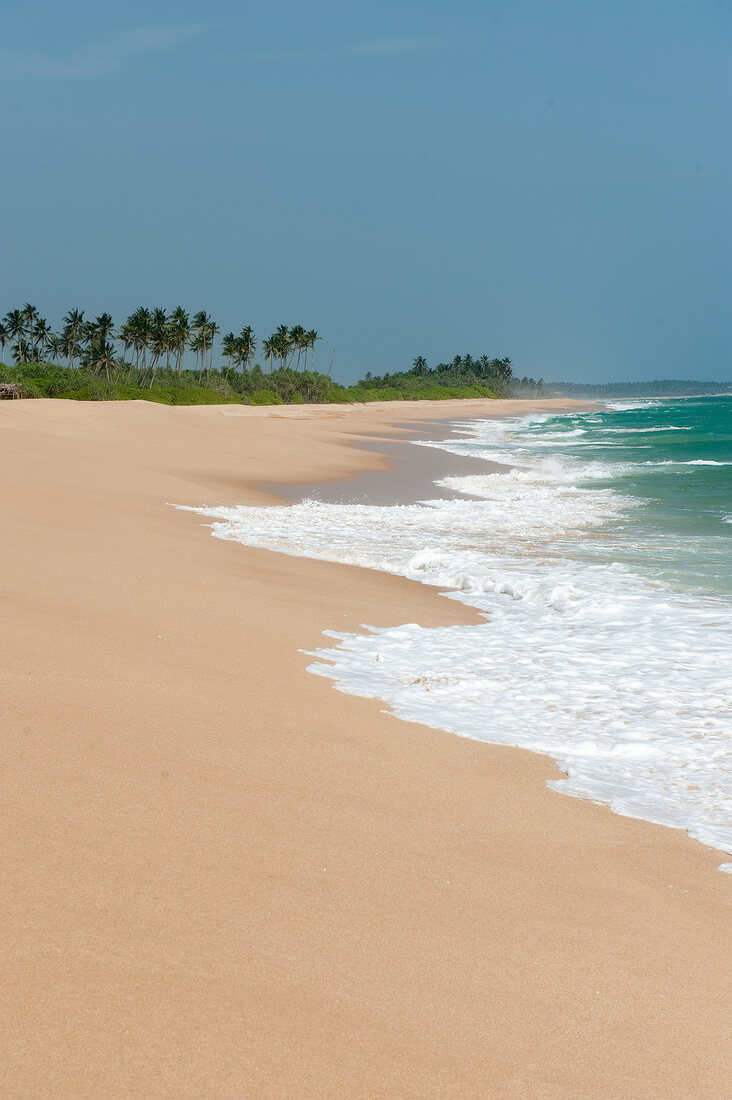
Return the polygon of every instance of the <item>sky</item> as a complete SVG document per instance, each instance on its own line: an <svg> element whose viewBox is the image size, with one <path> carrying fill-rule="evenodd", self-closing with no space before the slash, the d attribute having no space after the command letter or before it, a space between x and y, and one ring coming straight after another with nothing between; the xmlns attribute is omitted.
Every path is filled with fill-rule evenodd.
<svg viewBox="0 0 732 1100"><path fill-rule="evenodd" d="M55 327L72 306L122 320L139 305L207 309L225 332L251 323L260 339L281 323L319 330L317 366L342 381L409 368L418 354L433 365L459 354L510 356L518 375L591 382L656 378L732 379L732 3L728 0L555 0L388 0L287 0L138 2L4 0L0 49L0 314L31 300Z"/></svg>

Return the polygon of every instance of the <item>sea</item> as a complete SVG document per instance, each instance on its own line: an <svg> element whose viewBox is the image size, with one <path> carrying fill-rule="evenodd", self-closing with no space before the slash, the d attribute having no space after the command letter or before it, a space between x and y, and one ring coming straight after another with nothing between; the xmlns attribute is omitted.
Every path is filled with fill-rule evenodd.
<svg viewBox="0 0 732 1100"><path fill-rule="evenodd" d="M685 830L704 844L732 857L732 397L616 401L589 410L454 422L449 439L421 440L413 444L486 460L486 471L436 482L449 497L390 506L324 502L315 496L288 506L193 509L211 519L213 535L253 546L381 570L448 590L448 597L477 608L483 618L479 624L429 628L410 622L348 634L326 631L331 643L314 653L310 671L331 679L340 691L383 700L396 716L493 744L517 746L553 757L566 777L549 782L556 791L608 805L614 812ZM719 869L732 873L732 862L724 861Z"/></svg>

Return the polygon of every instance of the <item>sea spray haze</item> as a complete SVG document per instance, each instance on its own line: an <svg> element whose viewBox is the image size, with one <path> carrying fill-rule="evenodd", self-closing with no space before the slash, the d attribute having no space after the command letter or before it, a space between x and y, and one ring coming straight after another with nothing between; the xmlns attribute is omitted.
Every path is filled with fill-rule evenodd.
<svg viewBox="0 0 732 1100"><path fill-rule="evenodd" d="M199 509L213 520L213 534L252 545L385 570L452 590L451 596L478 608L486 617L481 625L428 629L412 623L361 634L332 635L337 646L319 651L310 670L333 679L342 691L384 699L398 716L488 742L520 746L554 756L567 776L550 785L566 793L603 802L617 812L684 829L702 842L732 855L732 707L728 682L732 641L732 402L727 398L617 404L589 413L466 422L450 440L422 444L505 463L506 472L444 479L456 497L391 507L305 501L288 507Z"/></svg>

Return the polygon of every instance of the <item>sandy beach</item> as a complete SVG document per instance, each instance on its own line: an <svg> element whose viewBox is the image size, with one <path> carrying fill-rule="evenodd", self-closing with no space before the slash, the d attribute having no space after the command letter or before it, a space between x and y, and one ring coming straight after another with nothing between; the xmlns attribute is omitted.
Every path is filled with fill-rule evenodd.
<svg viewBox="0 0 732 1100"><path fill-rule="evenodd" d="M428 402L365 406L193 407L41 400L0 402L2 549L2 948L0 1095L5 1098L555 1098L732 1098L730 877L717 871L721 856L676 831L613 815L603 807L561 796L545 786L558 769L546 758L478 743L394 719L377 702L344 695L305 668L324 631L413 622L436 625L477 621L476 613L428 588L381 573L255 550L213 538L199 516L169 507L274 502L272 486L311 483L389 469L403 426L564 406L567 402Z"/></svg>

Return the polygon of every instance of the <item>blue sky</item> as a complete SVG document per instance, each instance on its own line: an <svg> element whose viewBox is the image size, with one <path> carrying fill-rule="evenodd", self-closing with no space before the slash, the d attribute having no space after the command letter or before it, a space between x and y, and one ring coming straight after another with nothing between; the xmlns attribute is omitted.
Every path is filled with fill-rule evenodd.
<svg viewBox="0 0 732 1100"><path fill-rule="evenodd" d="M342 2L188 2L5 2L0 46L2 247L0 313L31 299L54 325L72 305L121 319L140 304L210 310L224 331L250 322L261 338L281 322L319 329L319 364L343 380L405 368L420 353L431 363L463 353L511 356L517 372L554 379L599 380L662 377L729 379L732 314L730 180L732 176L732 5L726 0L617 0L574 2Z"/></svg>

